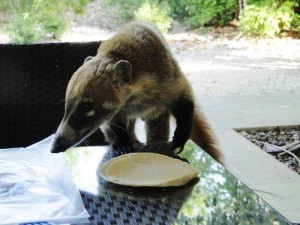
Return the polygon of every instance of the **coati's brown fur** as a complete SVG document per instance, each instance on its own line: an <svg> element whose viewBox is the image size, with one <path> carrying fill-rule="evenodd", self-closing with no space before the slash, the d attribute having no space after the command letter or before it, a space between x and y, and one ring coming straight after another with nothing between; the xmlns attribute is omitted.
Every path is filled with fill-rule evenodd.
<svg viewBox="0 0 300 225"><path fill-rule="evenodd" d="M75 144L91 134L100 126L114 149L125 149L132 151L132 144L138 141L134 133L135 119L141 118L145 121L146 127L147 142L167 142L169 137L169 118L172 114L176 120L176 128L172 142L172 150L178 147L182 149L189 137L218 161L222 163L222 155L215 146L214 138L206 121L202 116L196 106L191 87L171 53L164 38L153 25L142 22L131 22L123 27L118 33L100 45L96 56L80 67L74 74L68 84L66 95L65 115L56 133L55 140L52 147L52 152L60 152Z"/></svg>

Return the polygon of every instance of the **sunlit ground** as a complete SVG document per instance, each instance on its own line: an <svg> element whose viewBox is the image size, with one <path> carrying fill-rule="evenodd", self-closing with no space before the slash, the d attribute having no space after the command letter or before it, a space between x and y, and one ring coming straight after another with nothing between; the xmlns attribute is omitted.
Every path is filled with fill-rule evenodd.
<svg viewBox="0 0 300 225"><path fill-rule="evenodd" d="M236 32L232 32L229 28L203 32L196 31L188 32L171 32L165 36L173 53L178 61L183 71L191 82L197 96L227 96L273 94L292 93L300 93L300 39L284 38L265 39L243 38ZM116 32L112 30L108 30L85 26L73 26L64 33L60 41L65 42L84 42L106 40ZM0 43L9 43L9 38L0 31ZM53 40L45 40L45 42L53 42Z"/></svg>
<svg viewBox="0 0 300 225"><path fill-rule="evenodd" d="M299 93L300 89L300 78L299 74L300 64L300 40L290 38L260 39L248 39L240 37L238 34L229 36L226 32L219 32L218 34L211 32L201 34L194 32L182 32L178 33L172 33L165 35L172 51L180 64L183 71L191 82L197 96L257 95L271 93L277 94L286 93ZM68 31L63 37L63 41L87 41L106 40L115 32L84 27L78 27Z"/></svg>

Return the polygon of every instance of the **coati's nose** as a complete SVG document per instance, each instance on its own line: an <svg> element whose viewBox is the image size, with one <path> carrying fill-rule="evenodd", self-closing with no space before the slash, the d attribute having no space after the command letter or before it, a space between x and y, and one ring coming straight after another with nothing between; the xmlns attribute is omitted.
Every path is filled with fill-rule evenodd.
<svg viewBox="0 0 300 225"><path fill-rule="evenodd" d="M66 141L64 137L60 135L55 135L55 137L51 147L51 153L58 153L66 151L70 146Z"/></svg>

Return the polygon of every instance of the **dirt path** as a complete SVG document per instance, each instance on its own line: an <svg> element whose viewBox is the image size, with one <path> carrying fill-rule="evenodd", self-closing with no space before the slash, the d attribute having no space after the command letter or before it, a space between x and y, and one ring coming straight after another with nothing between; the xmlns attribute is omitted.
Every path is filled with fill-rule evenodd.
<svg viewBox="0 0 300 225"><path fill-rule="evenodd" d="M300 44L299 40L286 39L253 41L239 40L226 40L222 43L218 43L219 38L205 45L200 41L188 49L179 50L182 48L176 43L170 43L173 49L176 57L180 63L183 70L191 81L197 95L206 96L250 95L259 95L269 93L279 94L284 93L299 93L300 89Z"/></svg>

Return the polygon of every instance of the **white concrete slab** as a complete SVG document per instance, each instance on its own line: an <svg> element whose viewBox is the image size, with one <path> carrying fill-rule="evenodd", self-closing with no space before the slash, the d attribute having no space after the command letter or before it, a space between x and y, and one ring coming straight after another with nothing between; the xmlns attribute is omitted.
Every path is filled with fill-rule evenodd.
<svg viewBox="0 0 300 225"><path fill-rule="evenodd" d="M285 94L279 95L224 97L217 97L203 98L199 99L199 103L203 112L211 125L218 139L220 149L223 153L225 157L225 166L229 171L260 196L260 197L292 223L300 223L300 193L299 189L300 185L300 176L247 140L235 131L236 128L269 127L275 126L300 125L300 95L294 95Z"/></svg>

